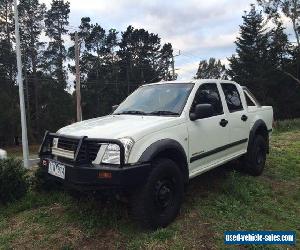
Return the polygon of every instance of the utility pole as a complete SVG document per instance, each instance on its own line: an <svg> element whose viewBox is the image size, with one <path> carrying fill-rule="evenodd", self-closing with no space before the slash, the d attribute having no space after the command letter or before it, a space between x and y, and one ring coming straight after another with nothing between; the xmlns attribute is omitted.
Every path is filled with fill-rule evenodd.
<svg viewBox="0 0 300 250"><path fill-rule="evenodd" d="M172 56L172 80L175 80L175 62L174 58L178 56L180 56L180 49L178 53L179 54L173 55Z"/></svg>
<svg viewBox="0 0 300 250"><path fill-rule="evenodd" d="M175 66L174 61L174 57L172 54L172 80L175 80Z"/></svg>
<svg viewBox="0 0 300 250"><path fill-rule="evenodd" d="M21 116L22 138L22 144L23 156L24 166L25 168L29 168L29 160L28 162L29 156L28 141L27 134L27 130L26 115L24 99L23 81L22 76L22 65L21 56L20 41L19 26L18 11L17 4L17 0L14 0L14 6L15 28L15 33L16 47L17 69L17 82L19 86L19 94L20 104Z"/></svg>
<svg viewBox="0 0 300 250"><path fill-rule="evenodd" d="M78 34L76 30L75 35L75 59L76 77L76 97L77 103L76 101L77 107L77 121L82 121L82 117L81 100L80 83L80 75L79 58L80 49L79 47Z"/></svg>

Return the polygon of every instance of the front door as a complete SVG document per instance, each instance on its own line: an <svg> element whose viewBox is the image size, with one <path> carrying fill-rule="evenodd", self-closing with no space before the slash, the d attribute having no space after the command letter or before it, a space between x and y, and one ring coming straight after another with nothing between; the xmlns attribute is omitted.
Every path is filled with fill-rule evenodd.
<svg viewBox="0 0 300 250"><path fill-rule="evenodd" d="M192 176L204 171L209 168L226 155L226 150L221 149L223 146L229 143L229 129L227 117L224 112L222 102L220 96L218 87L216 83L205 83L200 85L195 95L190 112L192 112L197 104L211 104L214 109L214 114L210 117L188 122L189 138L190 166L190 172Z"/></svg>

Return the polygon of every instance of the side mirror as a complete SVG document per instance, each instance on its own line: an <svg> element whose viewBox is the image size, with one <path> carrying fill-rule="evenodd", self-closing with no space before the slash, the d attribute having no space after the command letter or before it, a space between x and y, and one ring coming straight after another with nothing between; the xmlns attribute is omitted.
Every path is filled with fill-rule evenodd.
<svg viewBox="0 0 300 250"><path fill-rule="evenodd" d="M112 112L113 112L120 106L118 105L113 105L112 108Z"/></svg>
<svg viewBox="0 0 300 250"><path fill-rule="evenodd" d="M214 113L214 109L212 105L210 104L199 104L195 106L195 109L193 113L190 113L190 118L193 122L194 121L198 119L205 118L212 116Z"/></svg>

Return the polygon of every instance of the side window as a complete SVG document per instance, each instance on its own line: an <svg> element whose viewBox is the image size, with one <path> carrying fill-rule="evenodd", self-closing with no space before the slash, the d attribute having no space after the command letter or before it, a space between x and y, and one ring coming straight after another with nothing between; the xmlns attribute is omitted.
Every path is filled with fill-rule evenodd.
<svg viewBox="0 0 300 250"><path fill-rule="evenodd" d="M191 112L193 112L195 108L196 105L201 104L210 104L213 106L214 110L214 116L217 115L223 114L223 110L222 103L217 86L216 84L212 84L208 83L200 86L197 91L195 95L193 103L191 108Z"/></svg>
<svg viewBox="0 0 300 250"><path fill-rule="evenodd" d="M251 106L256 106L256 105L250 98L247 93L247 92L244 91L244 93L246 101L248 107Z"/></svg>
<svg viewBox="0 0 300 250"><path fill-rule="evenodd" d="M250 90L245 87L243 87L243 91L244 91L248 107L249 106L256 106L260 107L261 106L257 99L255 97L250 91ZM250 99L250 103L249 103L247 99Z"/></svg>
<svg viewBox="0 0 300 250"><path fill-rule="evenodd" d="M221 85L223 90L228 108L230 112L233 112L243 110L243 108L239 93L236 86L234 84L226 83L222 83Z"/></svg>

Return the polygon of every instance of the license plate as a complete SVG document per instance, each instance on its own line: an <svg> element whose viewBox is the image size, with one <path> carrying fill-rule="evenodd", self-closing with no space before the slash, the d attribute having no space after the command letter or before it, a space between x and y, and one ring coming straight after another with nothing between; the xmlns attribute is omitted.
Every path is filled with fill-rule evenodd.
<svg viewBox="0 0 300 250"><path fill-rule="evenodd" d="M65 179L65 166L59 163L55 162L49 161L48 169L48 173L52 175L60 178Z"/></svg>

